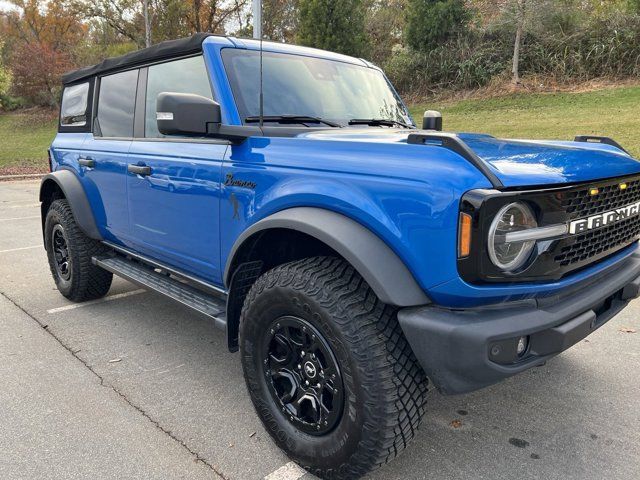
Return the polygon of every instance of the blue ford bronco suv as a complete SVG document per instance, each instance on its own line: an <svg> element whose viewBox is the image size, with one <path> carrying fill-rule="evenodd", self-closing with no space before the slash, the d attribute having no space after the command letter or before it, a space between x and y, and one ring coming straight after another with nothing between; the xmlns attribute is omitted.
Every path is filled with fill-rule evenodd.
<svg viewBox="0 0 640 480"><path fill-rule="evenodd" d="M202 34L170 41L65 75L58 133L50 149L51 172L43 180L40 193L44 242L53 278L62 295L79 302L106 295L114 274L171 298L207 316L213 324L226 332L229 351L239 351L249 394L268 433L290 457L322 478L354 479L394 458L414 436L424 410L428 379L444 395L474 391L540 364L575 344L608 321L640 293L640 163L610 138L584 136L571 141L504 140L483 134L444 133L438 112L426 112L420 130L382 71L366 61L310 48Z"/></svg>

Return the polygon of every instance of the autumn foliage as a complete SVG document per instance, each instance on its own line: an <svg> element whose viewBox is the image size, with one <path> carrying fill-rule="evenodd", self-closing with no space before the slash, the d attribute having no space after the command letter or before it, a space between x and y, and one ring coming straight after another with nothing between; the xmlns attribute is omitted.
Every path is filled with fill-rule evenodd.
<svg viewBox="0 0 640 480"><path fill-rule="evenodd" d="M56 50L49 44L34 41L32 42L19 44L14 52L12 60L13 88L16 93L38 105L56 105L59 99L60 83L61 75L75 67L68 53Z"/></svg>

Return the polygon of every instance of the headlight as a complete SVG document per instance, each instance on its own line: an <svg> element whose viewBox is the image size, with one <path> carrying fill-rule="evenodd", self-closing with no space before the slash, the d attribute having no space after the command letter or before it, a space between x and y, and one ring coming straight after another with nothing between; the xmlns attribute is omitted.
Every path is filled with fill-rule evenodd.
<svg viewBox="0 0 640 480"><path fill-rule="evenodd" d="M489 255L493 263L499 268L504 271L512 271L517 269L523 265L529 257L535 245L535 240L513 241L507 243L506 236L508 233L526 230L538 227L533 213L530 208L526 204L517 202L509 204L500 210L493 221L489 232L488 243L488 249Z"/></svg>

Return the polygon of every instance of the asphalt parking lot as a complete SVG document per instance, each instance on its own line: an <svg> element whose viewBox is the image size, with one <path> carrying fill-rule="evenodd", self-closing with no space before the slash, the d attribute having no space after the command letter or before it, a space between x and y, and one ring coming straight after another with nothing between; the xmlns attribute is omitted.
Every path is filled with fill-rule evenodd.
<svg viewBox="0 0 640 480"><path fill-rule="evenodd" d="M238 356L227 351L223 334L200 316L153 293L143 291L118 278L104 300L79 305L70 303L55 290L42 244L37 194L39 181L0 182L0 479L88 478L194 478L307 480L314 477L299 470L273 445L253 411L245 389ZM569 351L541 367L484 390L466 396L444 397L433 391L429 397L428 410L417 439L404 454L369 478L374 479L634 479L640 478L640 302L635 302L615 319Z"/></svg>

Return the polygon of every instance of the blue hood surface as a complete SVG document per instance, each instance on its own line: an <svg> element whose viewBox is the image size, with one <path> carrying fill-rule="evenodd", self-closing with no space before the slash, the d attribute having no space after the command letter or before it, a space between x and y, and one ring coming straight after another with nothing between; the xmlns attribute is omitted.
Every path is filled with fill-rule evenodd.
<svg viewBox="0 0 640 480"><path fill-rule="evenodd" d="M610 145L595 143L497 139L488 135L468 134L459 134L459 136L481 159L487 163L506 187L512 187L585 182L633 174L640 173L640 162L622 151Z"/></svg>
<svg viewBox="0 0 640 480"><path fill-rule="evenodd" d="M468 133L459 133L458 136L488 165L505 187L523 187L586 182L640 173L640 162L624 152L607 144L566 141L558 141L498 139L489 135ZM391 144L406 145L408 134L416 132L404 129L354 128L325 130L301 135L301 137L373 144ZM424 145L424 158L438 161L440 147L436 146Z"/></svg>

